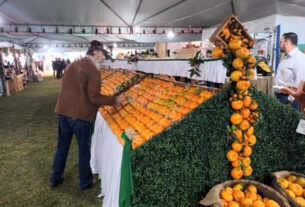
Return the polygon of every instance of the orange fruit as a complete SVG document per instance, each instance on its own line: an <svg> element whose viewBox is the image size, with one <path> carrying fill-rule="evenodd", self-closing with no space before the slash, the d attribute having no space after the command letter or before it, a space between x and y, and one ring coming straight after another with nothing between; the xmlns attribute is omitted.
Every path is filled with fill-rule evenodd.
<svg viewBox="0 0 305 207"><path fill-rule="evenodd" d="M303 192L303 190L302 186L296 183L290 183L288 188L294 193L296 197L301 196L302 196Z"/></svg>
<svg viewBox="0 0 305 207"><path fill-rule="evenodd" d="M222 57L223 53L223 50L219 48L215 48L212 52L212 56L213 58L217 58Z"/></svg>
<svg viewBox="0 0 305 207"><path fill-rule="evenodd" d="M247 190L253 192L257 194L257 189L255 185L248 185L247 188Z"/></svg>
<svg viewBox="0 0 305 207"><path fill-rule="evenodd" d="M232 146L231 144L233 150L237 152L241 151L241 150L243 146L242 144L235 142L233 144L232 142Z"/></svg>
<svg viewBox="0 0 305 207"><path fill-rule="evenodd" d="M239 128L243 131L247 130L250 126L250 125L249 121L245 120L242 120L239 126L241 127Z"/></svg>
<svg viewBox="0 0 305 207"><path fill-rule="evenodd" d="M238 179L242 178L243 174L243 171L239 168L233 168L231 171L231 175L233 179Z"/></svg>
<svg viewBox="0 0 305 207"><path fill-rule="evenodd" d="M241 206L245 207L244 206L248 207L253 206L253 201L251 199L247 198L242 198L240 202L241 204Z"/></svg>
<svg viewBox="0 0 305 207"><path fill-rule="evenodd" d="M249 136L251 136L253 134L254 128L253 126L250 126L247 131L246 135Z"/></svg>
<svg viewBox="0 0 305 207"><path fill-rule="evenodd" d="M228 207L239 207L239 204L235 201L231 201L228 203Z"/></svg>
<svg viewBox="0 0 305 207"><path fill-rule="evenodd" d="M249 176L252 174L253 170L251 166L250 165L246 167L245 166L244 172L244 176L248 177Z"/></svg>
<svg viewBox="0 0 305 207"><path fill-rule="evenodd" d="M253 68L255 66L256 62L256 58L253 56L251 56L247 58L247 64L249 68Z"/></svg>
<svg viewBox="0 0 305 207"><path fill-rule="evenodd" d="M229 193L233 194L233 189L231 187L227 186L227 188L226 186L224 190L229 192Z"/></svg>
<svg viewBox="0 0 305 207"><path fill-rule="evenodd" d="M249 191L247 191L246 194L246 198L248 198L252 200L253 201L257 200L257 194L253 192Z"/></svg>
<svg viewBox="0 0 305 207"><path fill-rule="evenodd" d="M253 207L265 207L265 206L264 202L260 200L256 200L255 202L254 200Z"/></svg>
<svg viewBox="0 0 305 207"><path fill-rule="evenodd" d="M221 198L228 202L233 200L233 196L232 193L231 193L227 191L224 190L220 192L222 193L220 194Z"/></svg>
<svg viewBox="0 0 305 207"><path fill-rule="evenodd" d="M242 132L239 128L238 130L234 130L233 133L237 136L238 140L241 140L242 136Z"/></svg>
<svg viewBox="0 0 305 207"><path fill-rule="evenodd" d="M248 118L250 115L251 111L247 108L243 108L241 111L242 117L244 118Z"/></svg>
<svg viewBox="0 0 305 207"><path fill-rule="evenodd" d="M242 76L242 72L238 71L240 70L236 70L232 72L231 75L231 80L236 82L239 81Z"/></svg>
<svg viewBox="0 0 305 207"><path fill-rule="evenodd" d="M251 105L252 99L250 96L245 96L243 100L243 103L244 107L249 107Z"/></svg>
<svg viewBox="0 0 305 207"><path fill-rule="evenodd" d="M243 58L241 59L246 59L250 54L249 50L247 48L243 47L240 48L235 51L235 53L236 57Z"/></svg>
<svg viewBox="0 0 305 207"><path fill-rule="evenodd" d="M254 69L251 69L247 70L247 75L250 71L250 75L247 76L248 81L249 80L252 80L255 74L255 73Z"/></svg>
<svg viewBox="0 0 305 207"><path fill-rule="evenodd" d="M302 197L297 197L296 196L295 201L303 207L305 207L305 199Z"/></svg>
<svg viewBox="0 0 305 207"><path fill-rule="evenodd" d="M286 189L286 191L291 197L292 198L294 199L296 197L293 191L289 190Z"/></svg>
<svg viewBox="0 0 305 207"><path fill-rule="evenodd" d="M233 68L237 69L241 69L244 65L244 63L242 59L240 58L235 58L232 63Z"/></svg>
<svg viewBox="0 0 305 207"><path fill-rule="evenodd" d="M239 161L240 160L235 160L237 161L231 162L232 166L232 167L236 168L240 166L241 165Z"/></svg>
<svg viewBox="0 0 305 207"><path fill-rule="evenodd" d="M262 195L257 194L257 200L263 201L262 197L260 196Z"/></svg>
<svg viewBox="0 0 305 207"><path fill-rule="evenodd" d="M244 149L243 155L246 156L250 156L252 153L252 148L248 146L247 145Z"/></svg>
<svg viewBox="0 0 305 207"><path fill-rule="evenodd" d="M252 110L256 110L258 108L258 104L255 102L253 102L250 106L249 108Z"/></svg>
<svg viewBox="0 0 305 207"><path fill-rule="evenodd" d="M233 193L233 197L235 201L239 202L242 198L245 198L245 194L241 191L234 191Z"/></svg>
<svg viewBox="0 0 305 207"><path fill-rule="evenodd" d="M243 165L246 167L250 165L251 163L251 159L249 157L245 157L242 161Z"/></svg>
<svg viewBox="0 0 305 207"><path fill-rule="evenodd" d="M237 152L233 150L229 150L226 155L226 158L231 162L233 162L237 160L238 158L238 153Z"/></svg>
<svg viewBox="0 0 305 207"><path fill-rule="evenodd" d="M242 41L239 39L232 39L229 43L229 48L233 50L236 50L240 48L242 44Z"/></svg>
<svg viewBox="0 0 305 207"><path fill-rule="evenodd" d="M235 191L243 191L243 186L240 184L235 184L232 189L233 189L233 193Z"/></svg>
<svg viewBox="0 0 305 207"><path fill-rule="evenodd" d="M248 142L249 146L252 146L256 144L256 137L254 135L250 135L248 138ZM288 182L288 181L287 180L287 182Z"/></svg>
<svg viewBox="0 0 305 207"><path fill-rule="evenodd" d="M239 100L235 100L237 101L233 101L232 100L231 105L234 110L240 110L243 106L243 101Z"/></svg>
<svg viewBox="0 0 305 207"><path fill-rule="evenodd" d="M249 88L251 84L250 81L246 80L239 80L236 85L237 87L240 91L244 91L248 89Z"/></svg>
<svg viewBox="0 0 305 207"><path fill-rule="evenodd" d="M242 118L241 114L237 113L235 113L231 115L230 120L232 124L237 125L241 123L243 119Z"/></svg>
<svg viewBox="0 0 305 207"><path fill-rule="evenodd" d="M278 181L281 186L285 189L287 189L289 185L288 179L287 181L285 178L279 178Z"/></svg>
<svg viewBox="0 0 305 207"><path fill-rule="evenodd" d="M266 201L265 204L266 207L280 207L280 205L276 202L273 200L270 199Z"/></svg>

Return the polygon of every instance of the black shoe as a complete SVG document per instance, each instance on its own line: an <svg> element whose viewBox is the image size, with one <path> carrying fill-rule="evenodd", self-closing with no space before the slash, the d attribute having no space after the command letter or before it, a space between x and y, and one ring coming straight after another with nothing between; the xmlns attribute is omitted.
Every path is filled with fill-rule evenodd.
<svg viewBox="0 0 305 207"><path fill-rule="evenodd" d="M57 186L62 184L64 180L64 178L61 178L53 184L50 184L51 189L52 188L57 187Z"/></svg>
<svg viewBox="0 0 305 207"><path fill-rule="evenodd" d="M95 188L93 187L97 186L98 182L97 180L93 179L90 184L86 187L80 190L83 191L84 191L88 189Z"/></svg>

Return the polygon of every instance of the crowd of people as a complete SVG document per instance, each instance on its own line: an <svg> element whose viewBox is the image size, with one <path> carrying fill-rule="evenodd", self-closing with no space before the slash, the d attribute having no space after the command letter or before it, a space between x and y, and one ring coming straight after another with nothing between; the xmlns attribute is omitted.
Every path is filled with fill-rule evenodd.
<svg viewBox="0 0 305 207"><path fill-rule="evenodd" d="M66 67L70 64L70 60L68 59L66 60L62 58L63 59L57 58L53 61L52 60L53 76L54 77L56 77L58 79L62 78L63 74L64 71Z"/></svg>

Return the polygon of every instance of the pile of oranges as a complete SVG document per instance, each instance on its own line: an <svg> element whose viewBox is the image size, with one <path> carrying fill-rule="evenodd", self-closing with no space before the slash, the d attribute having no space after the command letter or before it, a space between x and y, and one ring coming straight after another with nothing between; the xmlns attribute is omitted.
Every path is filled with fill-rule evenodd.
<svg viewBox="0 0 305 207"><path fill-rule="evenodd" d="M104 68L100 68L100 75L102 76L100 76L102 80L103 80L111 74L115 72L115 70L109 70Z"/></svg>
<svg viewBox="0 0 305 207"><path fill-rule="evenodd" d="M137 136L131 145L135 148L141 145L168 127L174 122L178 121L202 103L214 95L214 92L198 87L192 86L175 86L173 82L166 81L152 78L145 78L138 84L129 88L124 94L129 100L122 104L112 107L108 106L100 107L99 111L102 115L122 145L124 144L124 140L120 138L122 133L125 129L130 128L135 131ZM117 72L112 74L102 82L102 94L111 95L114 85L110 84L115 80L125 81L121 78L117 78L116 76L121 74Z"/></svg>
<svg viewBox="0 0 305 207"><path fill-rule="evenodd" d="M241 184L237 184L232 187L225 187L225 189L221 191L220 196L223 207L241 207L239 206L248 207L280 207L280 205L275 201L269 198L265 197L264 198L259 194L257 189L255 185L252 185L244 186Z"/></svg>
<svg viewBox="0 0 305 207"><path fill-rule="evenodd" d="M293 175L291 175L286 178L280 178L279 177L278 182L285 190L293 200L303 207L305 207L305 178L303 177L297 177Z"/></svg>

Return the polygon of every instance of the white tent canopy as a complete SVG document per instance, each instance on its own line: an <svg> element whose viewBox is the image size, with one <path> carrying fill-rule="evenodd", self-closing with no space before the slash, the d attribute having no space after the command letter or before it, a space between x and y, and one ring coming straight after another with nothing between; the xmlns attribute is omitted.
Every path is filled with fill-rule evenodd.
<svg viewBox="0 0 305 207"><path fill-rule="evenodd" d="M115 42L128 45L133 43L137 44L139 43L144 44L156 42L181 41L187 41L200 40L201 36L200 32L202 28L212 28L223 20L222 19L232 14L236 14L242 22L250 22L254 20L267 18L268 24L275 25L269 22L274 20L273 16L277 15L286 16L296 16L305 17L305 0L299 0L190 0L96 0L92 0L88 1L80 0L0 0L0 41L13 41L21 45L28 47L39 47L44 44L53 44L59 46L69 47L69 44L78 44L79 47L94 39L111 44ZM171 30L178 34L175 38L169 39L164 33ZM259 30L255 23L253 28ZM136 27L142 28L137 31Z"/></svg>

